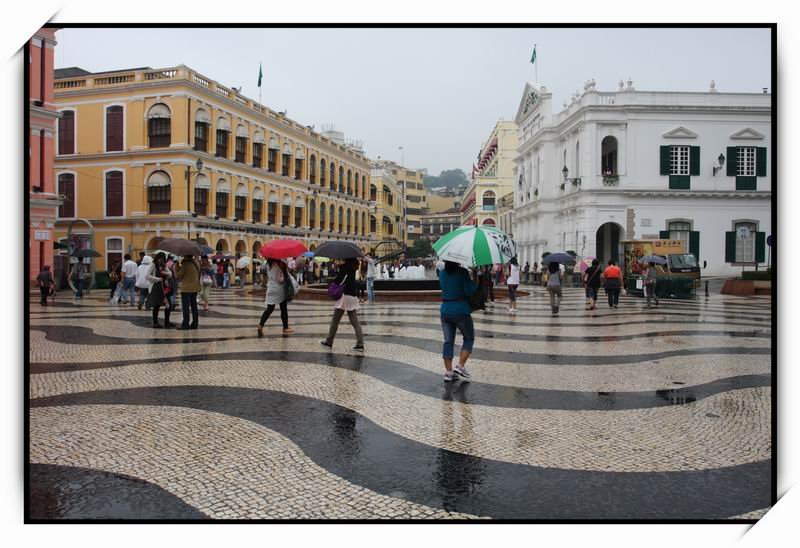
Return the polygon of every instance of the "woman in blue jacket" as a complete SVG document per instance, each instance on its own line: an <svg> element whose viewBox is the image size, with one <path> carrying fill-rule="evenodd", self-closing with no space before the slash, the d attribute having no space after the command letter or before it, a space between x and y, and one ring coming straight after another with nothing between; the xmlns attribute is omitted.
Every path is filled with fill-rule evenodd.
<svg viewBox="0 0 800 548"><path fill-rule="evenodd" d="M474 341L474 329L469 301L470 296L477 290L477 286L471 280L468 271L455 262L445 261L444 269L440 270L438 275L442 292L441 297L440 317L444 335L443 354L444 366L446 370L444 381L451 382L458 376L465 378L471 377L465 368L466 362L472 352ZM455 334L457 330L461 332L463 340L459 361L453 366Z"/></svg>

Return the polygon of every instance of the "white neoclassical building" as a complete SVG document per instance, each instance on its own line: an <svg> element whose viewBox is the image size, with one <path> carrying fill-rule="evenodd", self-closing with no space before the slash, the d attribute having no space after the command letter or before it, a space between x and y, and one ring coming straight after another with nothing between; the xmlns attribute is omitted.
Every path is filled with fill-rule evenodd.
<svg viewBox="0 0 800 548"><path fill-rule="evenodd" d="M707 263L703 276L727 275L741 272L742 267L765 266L768 259L766 237L772 233L771 202L771 94L763 93L718 93L713 82L707 92L663 92L635 91L632 81L620 82L618 91L598 92L592 79L554 114L551 93L542 85L527 83L518 109L519 145L515 165L513 232L522 262L540 262L542 253L568 250L606 260L621 258L621 240L666 238L684 240L687 253L694 253L700 265Z"/></svg>

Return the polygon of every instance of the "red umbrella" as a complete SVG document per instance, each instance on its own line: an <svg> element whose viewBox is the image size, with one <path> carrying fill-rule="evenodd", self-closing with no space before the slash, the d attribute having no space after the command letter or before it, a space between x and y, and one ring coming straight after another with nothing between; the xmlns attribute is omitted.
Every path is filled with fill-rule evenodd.
<svg viewBox="0 0 800 548"><path fill-rule="evenodd" d="M308 251L301 241L295 240L273 240L263 245L260 249L261 255L266 258L282 259L299 256Z"/></svg>

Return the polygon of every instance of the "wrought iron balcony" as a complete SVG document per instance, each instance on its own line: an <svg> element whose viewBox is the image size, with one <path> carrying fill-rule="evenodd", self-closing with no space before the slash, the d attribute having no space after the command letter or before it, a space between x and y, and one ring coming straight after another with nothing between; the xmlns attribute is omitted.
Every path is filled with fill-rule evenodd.
<svg viewBox="0 0 800 548"><path fill-rule="evenodd" d="M604 175L603 178L603 186L618 186L619 184L619 175L613 174L611 175Z"/></svg>

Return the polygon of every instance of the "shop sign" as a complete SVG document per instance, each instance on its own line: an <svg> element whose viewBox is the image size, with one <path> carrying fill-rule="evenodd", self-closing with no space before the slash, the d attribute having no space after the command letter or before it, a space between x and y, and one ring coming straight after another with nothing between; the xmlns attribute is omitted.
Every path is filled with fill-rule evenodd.
<svg viewBox="0 0 800 548"><path fill-rule="evenodd" d="M50 235L49 231L45 231L37 230L35 232L35 240L38 241L44 240L45 241L50 239Z"/></svg>

